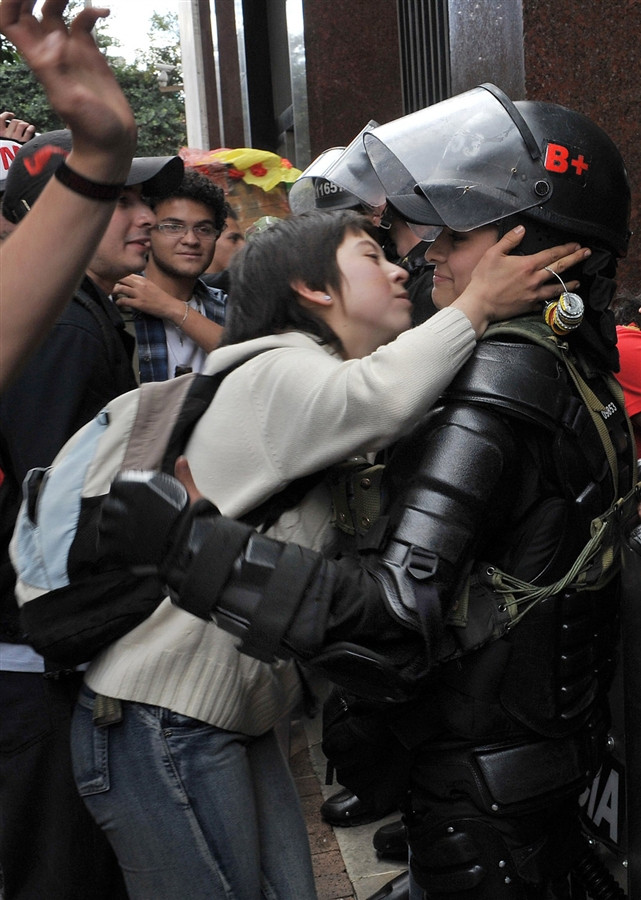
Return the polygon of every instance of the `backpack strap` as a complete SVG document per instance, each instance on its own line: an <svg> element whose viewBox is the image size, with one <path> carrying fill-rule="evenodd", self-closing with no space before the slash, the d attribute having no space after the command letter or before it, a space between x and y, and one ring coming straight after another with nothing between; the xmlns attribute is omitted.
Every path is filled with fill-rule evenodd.
<svg viewBox="0 0 641 900"><path fill-rule="evenodd" d="M231 366L226 369L213 375L207 375L200 373L191 373L171 379L171 384L176 386L176 390L181 392L182 399L176 416L171 424L171 429L159 467L161 471L173 475L176 460L184 450L197 423L211 404L224 377L237 366Z"/></svg>
<svg viewBox="0 0 641 900"><path fill-rule="evenodd" d="M187 398L193 389L196 375L189 374L179 378L165 381L144 383L137 389L138 403L135 419L121 466L121 471L129 469L151 469L158 468L173 475L173 463L179 454L171 444L172 440L180 442L180 435L173 437L179 428L178 423L188 419L181 427L186 428L193 426L206 407L186 409ZM165 468L165 457L176 452L172 462L168 460ZM210 387L209 382L205 381L202 386Z"/></svg>
<svg viewBox="0 0 641 900"><path fill-rule="evenodd" d="M307 494L311 490L326 478L327 470L322 470L299 478L291 482L279 492L268 498L261 504L241 517L241 521L253 526L262 534L266 533L276 522L282 514L298 505Z"/></svg>
<svg viewBox="0 0 641 900"><path fill-rule="evenodd" d="M176 460L184 450L198 421L212 402L217 391L227 375L249 360L272 348L263 348L212 375L192 373L173 379L172 383L183 397L174 420L168 423L171 429L162 460L159 464L160 470L173 475ZM325 478L326 472L322 470L295 480L243 516L241 520L265 533L280 517L284 512L296 506L308 492ZM157 400L166 403L166 389ZM153 383L141 385L141 392L152 387ZM150 439L159 440L155 429ZM155 397L149 396L148 402L153 404ZM128 468L137 468L129 464ZM146 391L151 396L153 391Z"/></svg>
<svg viewBox="0 0 641 900"><path fill-rule="evenodd" d="M134 311L131 308L127 307L120 310L124 325L126 331L132 339L133 343L132 366L137 383L141 385L141 367L139 351L139 343L138 334L136 326L137 321L134 315Z"/></svg>
<svg viewBox="0 0 641 900"><path fill-rule="evenodd" d="M201 373L190 373L170 380L176 387L176 391L180 392L183 398L173 423L163 456L159 466L162 471L173 475L175 462L184 450L198 421L211 404L216 393L226 376L249 360L272 348L262 348L239 360L220 371L210 375ZM143 391L154 383L142 385L140 390ZM167 382L160 382L166 389Z"/></svg>

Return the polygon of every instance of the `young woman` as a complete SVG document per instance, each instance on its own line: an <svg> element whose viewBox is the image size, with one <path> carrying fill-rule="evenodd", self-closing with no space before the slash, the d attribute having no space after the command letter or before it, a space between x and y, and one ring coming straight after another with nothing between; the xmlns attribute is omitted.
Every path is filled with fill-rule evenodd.
<svg viewBox="0 0 641 900"><path fill-rule="evenodd" d="M253 238L233 263L233 290L226 345L209 356L207 373L243 362L225 378L211 406L197 425L186 452L199 488L227 515L241 517L296 479L389 444L424 415L472 351L490 319L526 310L554 291L541 267L555 263L562 268L583 255L575 243L530 258L506 256L523 234L511 233L488 251L469 287L450 306L416 329L409 330L411 308L405 287L407 272L386 260L367 220L352 212L316 213L281 222ZM92 661L75 717L72 737L76 783L88 807L114 846L132 898L211 900L311 900L315 893L306 833L293 783L274 734L274 724L299 701L299 678L291 662L264 662L237 652L235 640L214 625L194 618L167 601L146 621ZM283 513L270 533L327 553L332 549L331 508L327 486L318 481L295 507ZM121 700L121 719L109 727L97 727L92 720L97 694Z"/></svg>

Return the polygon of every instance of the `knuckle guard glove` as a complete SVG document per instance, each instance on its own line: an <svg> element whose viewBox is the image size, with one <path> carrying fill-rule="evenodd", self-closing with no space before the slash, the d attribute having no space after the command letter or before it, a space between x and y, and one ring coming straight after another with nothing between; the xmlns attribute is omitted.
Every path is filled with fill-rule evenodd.
<svg viewBox="0 0 641 900"><path fill-rule="evenodd" d="M164 555L173 530L190 505L187 491L177 479L165 473L146 471L132 471L119 474L112 483L110 491L102 502L97 525L97 552L101 558L118 566L126 566L141 572L157 569Z"/></svg>
<svg viewBox="0 0 641 900"><path fill-rule="evenodd" d="M169 587L171 599L179 607L206 620L215 620L219 627L242 639L239 649L245 653L268 662L291 655L286 646L286 638L306 591L323 559L319 554L260 535L247 524L212 513L211 504L200 508L196 503L182 522L174 543L176 548L161 568L161 573Z"/></svg>

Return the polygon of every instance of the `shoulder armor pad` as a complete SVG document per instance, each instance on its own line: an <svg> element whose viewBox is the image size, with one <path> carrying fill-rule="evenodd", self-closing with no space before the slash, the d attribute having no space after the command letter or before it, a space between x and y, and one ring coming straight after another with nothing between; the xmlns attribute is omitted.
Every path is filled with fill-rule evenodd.
<svg viewBox="0 0 641 900"><path fill-rule="evenodd" d="M479 343L473 355L443 394L447 401L461 401L466 403L485 404L501 408L522 419L532 421L547 428L556 428L568 419L568 406L577 404L570 387L562 364L556 356L545 348L525 343L508 343L486 340Z"/></svg>

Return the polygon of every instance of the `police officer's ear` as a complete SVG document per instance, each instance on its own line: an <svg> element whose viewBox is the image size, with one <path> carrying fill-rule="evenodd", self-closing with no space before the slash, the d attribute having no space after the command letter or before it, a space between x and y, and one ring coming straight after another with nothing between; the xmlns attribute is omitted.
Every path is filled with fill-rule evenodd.
<svg viewBox="0 0 641 900"><path fill-rule="evenodd" d="M332 302L332 297L326 292L322 290L315 290L309 287L306 283L299 279L291 283L291 286L298 296L301 303L308 308L317 310L319 306L324 307L330 306Z"/></svg>

